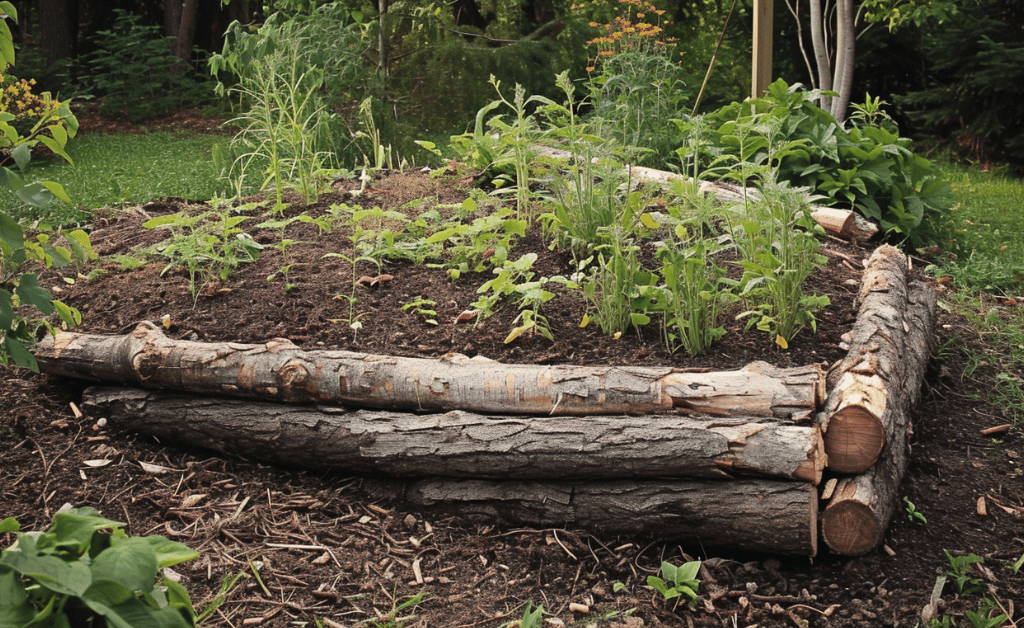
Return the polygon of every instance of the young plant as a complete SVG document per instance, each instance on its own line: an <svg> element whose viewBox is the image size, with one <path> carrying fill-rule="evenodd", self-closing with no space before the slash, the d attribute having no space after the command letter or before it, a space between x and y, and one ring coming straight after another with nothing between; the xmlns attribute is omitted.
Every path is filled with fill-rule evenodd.
<svg viewBox="0 0 1024 628"><path fill-rule="evenodd" d="M664 560L661 566L661 577L648 575L647 584L659 592L666 601L673 600L673 612L682 599L686 598L691 606L694 606L699 599L698 590L700 581L696 578L701 565L701 561L690 561L680 566L676 566Z"/></svg>
<svg viewBox="0 0 1024 628"><path fill-rule="evenodd" d="M970 554L962 556L953 556L947 550L943 550L951 567L946 572L958 592L964 595L968 595L984 592L984 584L980 579L971 577L970 573L972 565L982 563L984 559L974 554Z"/></svg>
<svg viewBox="0 0 1024 628"><path fill-rule="evenodd" d="M419 296L401 307L403 311L412 311L423 318L425 323L433 325L438 325L437 319L437 312L433 308L437 306L435 301Z"/></svg>
<svg viewBox="0 0 1024 628"><path fill-rule="evenodd" d="M905 505L908 521L912 523L917 522L924 524L927 524L927 519L916 507L914 503L907 498L904 498Z"/></svg>
<svg viewBox="0 0 1024 628"><path fill-rule="evenodd" d="M702 224L691 230L683 223L675 227L675 238L664 242L657 253L662 265L660 272L664 280L666 301L663 319L663 335L667 348L674 353L681 348L691 357L707 349L716 340L726 334L719 322L719 317L725 307L738 299L733 290L735 283L725 276L725 269L714 260L718 249L713 240L704 237Z"/></svg>
<svg viewBox="0 0 1024 628"><path fill-rule="evenodd" d="M122 529L123 524L99 516L93 508L79 508L57 513L50 528L44 531L21 533L19 523L12 517L0 522L0 533L17 532L15 543L0 554L0 615L5 626L66 626L89 625L132 626L160 626L164 628L188 628L195 626L196 615L186 590L179 584L162 575L160 570L198 557L198 553L183 545L159 536L129 537Z"/></svg>
<svg viewBox="0 0 1024 628"><path fill-rule="evenodd" d="M155 246L155 251L170 260L161 272L161 276L173 269L184 268L189 274L189 290L195 306L203 289L213 281L226 281L232 272L239 264L257 261L262 246L238 226L249 218L245 216L233 216L227 211L211 211L193 215L181 212L151 219L142 224L147 228L163 228L171 231L171 238Z"/></svg>
<svg viewBox="0 0 1024 628"><path fill-rule="evenodd" d="M228 176L234 183L238 196L242 196L252 169L263 167L264 178L258 188L260 192L273 185L276 199L275 212L284 210L283 190L286 185L294 184L306 203L315 202L318 197L318 178L325 166L326 153L316 148L319 137L329 125L330 115L318 92L325 82L323 72L316 68L303 69L301 53L295 44L276 50L253 62L233 89L247 107L247 112L229 122L241 128L231 141L231 149L238 154L231 165Z"/></svg>
<svg viewBox="0 0 1024 628"><path fill-rule="evenodd" d="M53 298L53 294L39 285L37 274L21 272L23 265L30 260L42 260L48 267L65 265L73 259L80 261L94 257L88 236L78 229L65 234L71 250L52 244L48 233L42 233L34 240L26 238L21 225L6 213L0 212L0 365L15 364L38 371L38 364L28 348L35 341L37 328L42 325L52 332L49 322L29 323L18 310L19 306L31 305L44 315L57 312L64 324L72 326L81 321L81 313ZM67 104L50 101L48 94L44 94L42 111L27 132L23 134L13 126L17 116L9 111L0 111L0 150L7 153L22 173L28 167L33 147L41 143L70 164L71 160L65 151L68 139L76 134L78 125ZM20 175L3 165L0 169L0 186L10 189L22 203L36 207L45 207L55 198L71 203L61 184L49 181L26 183ZM15 51L7 18L17 23L17 12L11 2L0 2L0 60L9 66L15 63Z"/></svg>

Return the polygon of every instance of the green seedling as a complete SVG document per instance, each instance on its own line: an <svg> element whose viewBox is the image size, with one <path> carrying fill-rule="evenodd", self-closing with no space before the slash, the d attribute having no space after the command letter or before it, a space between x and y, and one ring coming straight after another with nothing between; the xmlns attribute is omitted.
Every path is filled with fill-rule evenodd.
<svg viewBox="0 0 1024 628"><path fill-rule="evenodd" d="M425 323L433 325L437 325L437 312L433 309L436 305L435 301L420 296L402 306L403 311L412 311L423 318Z"/></svg>
<svg viewBox="0 0 1024 628"><path fill-rule="evenodd" d="M655 576L648 576L647 584L659 592L666 601L673 601L673 611L678 605L680 600L686 598L691 606L694 606L699 599L698 590L700 581L696 579L702 561L690 561L680 566L676 566L664 560L661 566L661 577Z"/></svg>
<svg viewBox="0 0 1024 628"><path fill-rule="evenodd" d="M927 519L916 507L914 503L907 498L904 498L906 512L908 520L912 523L917 522L924 524L927 524Z"/></svg>
<svg viewBox="0 0 1024 628"><path fill-rule="evenodd" d="M951 567L946 572L958 592L964 595L969 595L984 592L984 587L983 583L980 579L971 577L970 573L971 569L971 565L983 563L982 558L972 553L964 556L953 556L947 550L943 550Z"/></svg>

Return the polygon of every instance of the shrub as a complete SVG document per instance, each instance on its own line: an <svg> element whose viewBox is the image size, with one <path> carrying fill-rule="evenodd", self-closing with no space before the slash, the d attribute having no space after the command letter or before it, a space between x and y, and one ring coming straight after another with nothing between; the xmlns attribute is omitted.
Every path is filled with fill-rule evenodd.
<svg viewBox="0 0 1024 628"><path fill-rule="evenodd" d="M777 169L777 179L796 187L807 187L826 204L851 208L879 224L889 238L907 241L917 248L933 239L933 219L948 206L949 186L942 174L926 159L912 152L910 139L900 137L894 124L887 119L872 118L870 105L861 106L863 122L847 130L814 104L815 92L804 92L799 84L790 86L780 80L772 84L764 97L731 104L707 115L702 121L684 120L676 122L685 133L698 125L709 125L715 130L699 150L711 176L730 177L737 165L744 161L765 164ZM677 151L685 163L692 158L693 148L686 147Z"/></svg>
<svg viewBox="0 0 1024 628"><path fill-rule="evenodd" d="M1019 38L1024 22L1024 12L1016 0L979 0L979 8L964 11L957 19L947 21L942 27L927 31L923 38L924 59L928 62L927 88L895 99L922 131L951 139L974 158L982 160L1003 159L1024 167L1024 99L1020 99L1020 86L1024 78L1024 46Z"/></svg>
<svg viewBox="0 0 1024 628"><path fill-rule="evenodd" d="M187 547L159 536L130 537L120 528L123 524L103 518L93 508L79 508L57 513L50 528L41 532L20 533L18 522L12 517L0 522L0 533L17 532L16 542L0 554L0 622L4 626L159 626L163 628L188 628L195 625L195 613L188 595L182 586L160 574L160 569L196 558L198 554Z"/></svg>
<svg viewBox="0 0 1024 628"><path fill-rule="evenodd" d="M100 114L110 118L126 112L132 122L160 117L179 109L201 105L213 99L211 83L201 81L192 67L172 54L170 39L160 35L159 27L139 24L140 16L115 8L117 17L111 30L98 32L95 37L97 50L84 57L85 75L81 86L84 91L98 98Z"/></svg>

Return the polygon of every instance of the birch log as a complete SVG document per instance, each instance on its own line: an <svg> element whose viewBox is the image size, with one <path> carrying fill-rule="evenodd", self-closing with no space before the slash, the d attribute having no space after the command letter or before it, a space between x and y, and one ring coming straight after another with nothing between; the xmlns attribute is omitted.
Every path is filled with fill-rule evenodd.
<svg viewBox="0 0 1024 628"><path fill-rule="evenodd" d="M725 547L735 550L814 556L817 550L817 491L810 483L750 479L725 482L672 480L652 481L537 482L425 479L412 481L368 481L363 486L370 496L438 515L453 515L482 523L580 529L608 534L648 534L704 547Z"/></svg>
<svg viewBox="0 0 1024 628"><path fill-rule="evenodd" d="M887 441L902 438L898 426L886 417L887 405L903 401L901 392L908 381L916 381L919 386L928 355L916 362L912 359L916 354L914 347L928 342L934 330L934 312L927 328L913 328L908 313L912 302L908 297L906 256L894 247L884 245L875 250L867 262L858 299L858 315L853 327L843 338L849 354L829 372L831 386L825 405L823 430L830 469L840 473L863 473L877 461Z"/></svg>
<svg viewBox="0 0 1024 628"><path fill-rule="evenodd" d="M906 365L899 379L889 381L889 395L882 419L892 435L880 460L864 473L839 480L829 504L821 514L822 538L833 551L847 555L860 555L869 551L880 543L891 518L899 503L899 484L906 470L909 451L910 411L919 399L928 360L934 349L937 294L931 287L915 282L910 285L905 321L908 331L902 363Z"/></svg>
<svg viewBox="0 0 1024 628"><path fill-rule="evenodd" d="M680 415L559 417L487 416L458 411L429 415L373 410L348 411L342 408L315 408L192 395L159 393L136 388L92 387L83 394L83 409L94 417L104 417L115 427L196 447L212 449L270 463L310 469L329 468L364 474L465 477L481 479L708 478L724 480L747 474L819 483L824 463L823 447L817 425L794 425L768 418L693 418Z"/></svg>
<svg viewBox="0 0 1024 628"><path fill-rule="evenodd" d="M667 412L699 413L720 416L778 417L796 420L809 419L824 399L824 373L818 365L781 369L758 361L734 372L695 372L668 367L515 365L451 353L436 360L385 356L330 350L304 351L287 340L276 339L261 345L180 341L167 338L157 326L146 321L126 336L103 336L60 332L41 341L35 353L43 373L191 392L221 394L295 403L334 403L365 407L431 412L455 410L501 414L580 415L597 414L623 414L640 415Z"/></svg>

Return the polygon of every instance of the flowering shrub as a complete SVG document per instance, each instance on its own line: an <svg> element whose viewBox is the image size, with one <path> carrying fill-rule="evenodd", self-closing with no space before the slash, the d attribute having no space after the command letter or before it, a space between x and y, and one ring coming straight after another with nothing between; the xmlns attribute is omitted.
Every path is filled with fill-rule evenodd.
<svg viewBox="0 0 1024 628"><path fill-rule="evenodd" d="M10 123L23 135L27 134L40 119L64 125L64 121L55 115L62 103L52 100L48 92L37 94L32 91L36 83L35 79L18 78L10 74L0 73L0 113L5 112L14 115L14 120Z"/></svg>
<svg viewBox="0 0 1024 628"><path fill-rule="evenodd" d="M666 36L665 29L671 22L663 16L665 12L646 0L618 0L618 15L604 23L591 21L590 26L604 32L587 42L594 53L588 68L590 75L590 99L593 105L593 120L600 136L615 140L625 150L627 159L633 163L652 165L662 165L672 158L679 134L670 122L689 97L683 81L683 71L678 62L674 39ZM575 10L597 14L607 5L599 0L574 5Z"/></svg>
<svg viewBox="0 0 1024 628"><path fill-rule="evenodd" d="M657 8L645 0L619 0L619 4L623 6L623 14L615 17L610 23L601 24L595 21L588 22L591 27L603 29L606 33L588 41L586 45L596 47L596 56L587 67L587 72L594 72L602 59L627 51L648 52L659 52L669 44L675 42L674 38L665 37L664 30L672 21L663 17L665 11ZM585 9L585 4L574 5L574 9Z"/></svg>

